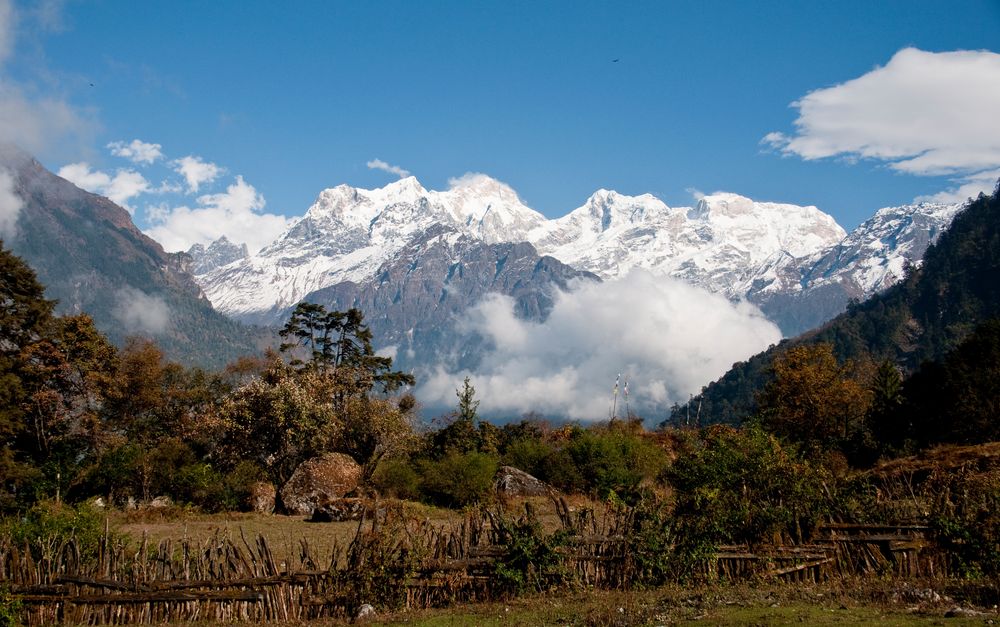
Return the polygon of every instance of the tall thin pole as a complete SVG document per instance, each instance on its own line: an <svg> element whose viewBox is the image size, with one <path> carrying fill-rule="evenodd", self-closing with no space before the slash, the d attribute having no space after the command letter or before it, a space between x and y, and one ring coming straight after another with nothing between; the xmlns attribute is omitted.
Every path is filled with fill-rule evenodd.
<svg viewBox="0 0 1000 627"><path fill-rule="evenodd" d="M619 387L619 382L622 374L618 373L613 389L612 411L611 414L611 421L614 421L616 417L616 410L617 398Z"/></svg>

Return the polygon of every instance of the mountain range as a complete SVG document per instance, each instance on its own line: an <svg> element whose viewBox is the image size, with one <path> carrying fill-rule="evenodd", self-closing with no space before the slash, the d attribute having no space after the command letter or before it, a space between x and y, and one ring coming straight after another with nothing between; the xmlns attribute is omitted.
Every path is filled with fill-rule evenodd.
<svg viewBox="0 0 1000 627"><path fill-rule="evenodd" d="M63 312L87 311L118 344L130 335L148 335L162 344L171 359L214 367L240 355L260 351L269 333L242 323L279 327L294 305L305 299L339 309L360 307L375 334L376 344L407 370L444 364L449 372L472 371L489 343L462 325L465 314L492 292L507 295L517 317L538 323L546 319L560 292L572 292L580 284L624 280L634 269L682 281L737 301L752 302L788 336L830 320L854 300L860 301L898 281L959 212L959 205L919 204L881 209L849 234L817 207L761 202L726 192L703 196L693 207L670 207L652 195L631 196L599 189L580 207L557 219L549 219L525 205L512 188L483 174L465 175L445 191L426 190L414 177L404 178L380 189L366 190L342 185L322 191L308 211L272 243L251 254L245 245L224 238L184 253L168 253L135 226L128 212L105 198L84 191L46 170L27 154L7 150L0 164L24 205L5 244L31 264Z"/></svg>
<svg viewBox="0 0 1000 627"><path fill-rule="evenodd" d="M549 219L525 205L511 187L487 176L475 173L456 180L448 191L426 191L413 176L370 191L342 185L322 191L313 205L276 240L252 256L227 240L191 249L198 282L218 310L238 320L259 324L277 324L298 301L345 291L338 284L373 287L381 282L384 270L410 257L434 229L443 229L486 245L527 243L539 257L550 257L574 269L608 281L620 278L635 268L642 268L756 305L789 336L807 330L837 315L851 300L861 300L899 280L907 263L917 263L927 246L950 222L960 205L926 203L879 209L872 217L848 234L832 217L815 207L755 201L735 194L718 193L702 197L694 207L670 207L652 195L629 196L599 189L580 207L557 219ZM481 294L496 287L485 283Z"/></svg>

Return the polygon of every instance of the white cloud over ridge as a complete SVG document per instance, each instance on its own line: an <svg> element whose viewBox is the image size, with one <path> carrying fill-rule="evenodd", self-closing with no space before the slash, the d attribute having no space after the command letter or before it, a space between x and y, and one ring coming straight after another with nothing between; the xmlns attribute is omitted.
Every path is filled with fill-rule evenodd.
<svg viewBox="0 0 1000 627"><path fill-rule="evenodd" d="M150 185L143 175L134 170L120 169L112 176L102 171L91 169L89 164L85 162L79 162L62 166L58 172L59 176L90 192L102 195L134 214L134 208L128 204L129 199L151 190Z"/></svg>
<svg viewBox="0 0 1000 627"><path fill-rule="evenodd" d="M237 176L234 183L228 186L225 192L203 195L197 198L198 206L194 207L181 206L172 208L163 206L147 208L147 217L156 224L144 232L157 241L168 251L185 251L195 244L206 245L224 235L233 242L246 243L250 252L254 253L275 239L287 227L288 219L283 216L261 212L266 203L264 197L241 176Z"/></svg>
<svg viewBox="0 0 1000 627"><path fill-rule="evenodd" d="M167 304L161 297L150 295L138 289L130 287L123 287L116 292L116 304L113 310L113 314L122 324L127 333L151 336L160 335L167 331L170 325L171 312Z"/></svg>
<svg viewBox="0 0 1000 627"><path fill-rule="evenodd" d="M1000 167L1000 54L989 51L958 51L934 53L906 47L897 52L887 64L847 82L810 92L792 105L798 112L794 133L771 132L761 141L787 155L795 155L807 160L835 157L881 161L894 171L921 176L955 175L958 187L950 193L942 193L941 198L954 198L956 194L969 192L986 178L986 173Z"/></svg>
<svg viewBox="0 0 1000 627"><path fill-rule="evenodd" d="M541 324L517 319L511 298L496 294L490 295L468 312L462 322L466 331L487 337L493 346L475 372L450 372L441 365L416 389L422 403L453 405L454 395L464 376L471 376L484 411L512 414L534 411L586 421L607 420L616 373L628 377L632 408L648 420L660 420L674 402L683 401L729 369L734 362L742 360L780 340L781 332L754 307L746 303L733 304L723 297L677 280L635 270L622 279L600 283L577 283L572 291L559 294L547 320Z"/></svg>
<svg viewBox="0 0 1000 627"><path fill-rule="evenodd" d="M17 234L17 222L24 202L14 189L14 178L5 170L0 170L0 239L11 239Z"/></svg>
<svg viewBox="0 0 1000 627"><path fill-rule="evenodd" d="M399 166L392 165L380 159L376 158L365 163L369 169L378 169L397 176L400 178L404 178L411 175L411 172Z"/></svg>
<svg viewBox="0 0 1000 627"><path fill-rule="evenodd" d="M215 181L218 177L224 173L224 169L214 163L204 161L201 157L190 155L176 160L172 162L175 171L184 177L189 189L190 193L197 193L202 185L208 183Z"/></svg>
<svg viewBox="0 0 1000 627"><path fill-rule="evenodd" d="M150 143L144 142L138 139L134 139L129 143L118 141L109 143L107 147L114 156L125 158L137 164L151 164L164 157L163 156L161 144Z"/></svg>

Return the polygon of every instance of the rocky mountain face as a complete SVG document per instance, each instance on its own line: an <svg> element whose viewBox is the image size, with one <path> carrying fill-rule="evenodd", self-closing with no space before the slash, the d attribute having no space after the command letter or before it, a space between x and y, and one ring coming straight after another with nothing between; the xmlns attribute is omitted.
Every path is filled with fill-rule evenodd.
<svg viewBox="0 0 1000 627"><path fill-rule="evenodd" d="M211 302L220 311L239 320L263 324L274 324L281 321L286 312L309 293L347 281L362 284L376 276L377 270L413 241L438 225L450 227L486 243L525 241L528 231L546 221L543 216L525 206L508 186L482 175L466 176L447 192L426 191L414 177L404 178L381 189L365 190L343 185L323 191L307 212L273 243L253 256L200 275L199 280Z"/></svg>
<svg viewBox="0 0 1000 627"><path fill-rule="evenodd" d="M756 278L747 293L748 299L757 304L770 319L778 324L786 336L793 336L820 325L844 310L850 302L863 300L891 286L903 278L908 264L919 265L926 250L950 224L962 205L923 203L879 209L874 216L860 225L837 244L800 259L791 259L767 269Z"/></svg>
<svg viewBox="0 0 1000 627"><path fill-rule="evenodd" d="M548 255L571 267L609 280L620 277L637 267L677 278L736 300L745 299L757 305L789 336L831 319L853 299L863 299L900 279L906 262L918 263L929 242L949 224L959 205L920 204L884 209L849 234L817 207L755 201L735 194L719 193L702 197L694 207L670 207L652 195L628 196L600 189L582 206L553 221L525 206L511 188L484 175L468 175L443 192L425 190L412 176L378 189L365 190L343 185L323 191L304 216L273 243L252 257L233 256L227 264L198 266L197 279L217 309L237 319L262 324L278 324L294 304L317 291L347 283L366 289L378 283L382 266L401 263L398 256L439 227L486 244L529 242L540 255ZM219 250L232 250L232 243L219 243ZM208 256L192 250L198 260Z"/></svg>
<svg viewBox="0 0 1000 627"><path fill-rule="evenodd" d="M51 173L30 156L12 147L0 149L0 169L11 178L13 195L22 203L12 230L5 239L5 245L31 265L46 288L46 296L58 300L57 313L88 313L93 317L99 329L120 345L130 335L153 337L172 359L189 364L219 366L239 355L256 352L259 334L215 311L190 272L193 259L184 253L169 254L134 225L128 212L104 197L94 195Z"/></svg>
<svg viewBox="0 0 1000 627"><path fill-rule="evenodd" d="M578 271L551 257L540 256L529 243L488 243L450 227L438 225L419 235L378 268L373 279L361 282L346 281L306 294L305 300L341 310L354 307L362 310L379 344L395 358L397 366L407 369L429 364L447 365L455 369L474 368L482 351L481 338L467 334L454 322L488 293L500 293L513 297L516 314L525 319L540 320L548 316L557 289L567 290L573 280L599 280L595 275Z"/></svg>
<svg viewBox="0 0 1000 627"><path fill-rule="evenodd" d="M224 235L206 247L200 244L193 245L186 253L192 258L191 271L194 275L202 275L239 260L246 259L249 255L247 244L237 244L230 242Z"/></svg>

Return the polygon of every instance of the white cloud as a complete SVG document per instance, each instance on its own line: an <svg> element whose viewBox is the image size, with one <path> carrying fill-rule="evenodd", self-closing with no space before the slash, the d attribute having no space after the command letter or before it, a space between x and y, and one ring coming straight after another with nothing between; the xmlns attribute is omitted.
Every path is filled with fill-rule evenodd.
<svg viewBox="0 0 1000 627"><path fill-rule="evenodd" d="M673 401L682 401L728 370L734 364L780 340L781 332L754 307L746 303L734 304L722 297L677 280L635 270L623 279L601 283L576 283L574 291L559 294L552 311L545 323L528 322L515 317L512 298L491 294L465 315L464 330L486 337L493 346L475 372L449 372L441 365L417 388L419 398L427 404L453 404L454 392L465 376L471 376L485 411L523 413L531 410L582 420L602 420L608 417L613 383L618 372L628 377L632 407L649 419L661 419Z"/></svg>
<svg viewBox="0 0 1000 627"><path fill-rule="evenodd" d="M981 193L991 194L994 190L1000 177L1000 170L986 171L955 179L956 186L932 195L918 196L915 200L919 202L960 203L970 198L975 199Z"/></svg>
<svg viewBox="0 0 1000 627"><path fill-rule="evenodd" d="M266 204L264 197L240 175L223 193L201 195L197 200L199 206L193 208L185 206L171 208L161 205L147 208L146 216L154 226L146 230L146 234L155 239L168 251L185 251L195 244L206 245L224 235L233 242L246 243L252 254L275 239L287 227L288 221L284 216L260 212Z"/></svg>
<svg viewBox="0 0 1000 627"><path fill-rule="evenodd" d="M162 298L150 295L131 287L125 287L116 292L116 304L113 310L113 314L123 325L127 333L131 334L152 335L160 335L168 329L170 324L170 308Z"/></svg>
<svg viewBox="0 0 1000 627"><path fill-rule="evenodd" d="M79 187L88 191L105 196L134 215L134 208L128 205L128 200L150 190L150 184L140 173L133 170L120 169L112 176L102 171L91 169L87 162L79 162L63 166L58 172L59 176L72 182Z"/></svg>
<svg viewBox="0 0 1000 627"><path fill-rule="evenodd" d="M940 198L956 198L970 190L1000 165L1000 54L988 51L960 51L935 53L907 47L896 53L884 67L878 67L858 78L830 87L813 91L791 105L799 111L794 133L771 132L762 139L762 143L807 160L836 157L882 161L896 171L917 175L955 175L958 188L941 193Z"/></svg>
<svg viewBox="0 0 1000 627"><path fill-rule="evenodd" d="M695 201L700 201L707 195L699 189L693 187L689 187L685 189L687 193L690 194Z"/></svg>
<svg viewBox="0 0 1000 627"><path fill-rule="evenodd" d="M160 144L143 142L137 138L128 143L121 141L112 142L107 145L113 155L128 159L134 163L141 164L151 164L163 157L162 148Z"/></svg>
<svg viewBox="0 0 1000 627"><path fill-rule="evenodd" d="M399 166L392 165L380 159L376 158L365 163L369 169L378 169L397 176L400 178L404 178L410 175L409 171Z"/></svg>
<svg viewBox="0 0 1000 627"><path fill-rule="evenodd" d="M83 141L92 133L94 126L93 121L59 98L46 96L36 97L28 96L18 85L0 80L0 140L14 144L36 155L48 150L63 141Z"/></svg>
<svg viewBox="0 0 1000 627"><path fill-rule="evenodd" d="M14 179L9 172L0 169L0 239L11 239L17 234L17 222L24 202L14 189Z"/></svg>
<svg viewBox="0 0 1000 627"><path fill-rule="evenodd" d="M204 161L199 157L190 155L171 162L175 170L184 177L191 193L197 193L201 185L207 183L211 183L223 173L224 169L213 163Z"/></svg>

